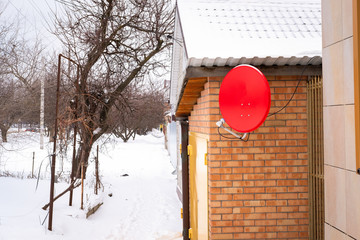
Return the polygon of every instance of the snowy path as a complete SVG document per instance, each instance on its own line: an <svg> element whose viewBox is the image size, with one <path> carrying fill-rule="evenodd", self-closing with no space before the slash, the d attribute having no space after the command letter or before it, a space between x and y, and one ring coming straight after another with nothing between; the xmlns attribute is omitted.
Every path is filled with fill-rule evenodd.
<svg viewBox="0 0 360 240"><path fill-rule="evenodd" d="M143 139L133 143L124 144L122 149L118 150L115 161L124 160L128 161L126 168L123 169L123 174L127 174L130 176L110 179L107 181L112 182L118 187L113 187L114 209L116 209L118 205L122 206L117 213L112 213L118 216L118 224L105 239L109 239L113 240L122 239L134 240L141 239L175 239L181 237L179 230L181 229L180 206L175 191L176 177L170 173L174 170L170 164L166 151L159 147L159 142L162 143L162 139L151 138L143 138Z"/></svg>
<svg viewBox="0 0 360 240"><path fill-rule="evenodd" d="M38 190L34 191L36 181L29 179L0 178L0 193L8 192L12 194L0 195L0 240L28 239L101 240L182 240L181 234L182 222L180 216L180 210L181 206L176 194L176 175L171 174L174 170L170 163L169 156L163 146L163 138L149 136L137 136L137 140L123 143L115 139L116 143L106 144L106 152L103 148L100 155L100 171L105 189L98 197L92 193L92 184L85 192L86 207L100 201L105 202L95 214L86 219L85 212L79 209L80 203L80 189L75 189L73 207L67 206L68 196L64 197L55 202L53 233L46 229L47 219L44 225L40 225L46 216L46 212L41 210L41 206L48 200L49 182L45 180L41 181ZM89 166L87 183L92 183L92 166ZM56 186L57 192L66 187L66 184L62 183Z"/></svg>

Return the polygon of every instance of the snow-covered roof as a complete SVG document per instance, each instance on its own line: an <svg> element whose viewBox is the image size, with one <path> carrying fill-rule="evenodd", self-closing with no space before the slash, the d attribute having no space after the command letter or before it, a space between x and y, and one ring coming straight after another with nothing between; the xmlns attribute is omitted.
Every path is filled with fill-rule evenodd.
<svg viewBox="0 0 360 240"><path fill-rule="evenodd" d="M177 3L180 22L183 35L182 39L190 66L194 64L202 64L203 60L215 59L225 65L229 65L230 59L245 58L264 58L268 57L275 58L281 57L286 58L294 57L299 58L306 56L321 56L321 0L178 0Z"/></svg>
<svg viewBox="0 0 360 240"><path fill-rule="evenodd" d="M181 97L181 92L186 82L184 81L189 67L232 67L242 64L250 64L255 66L318 65L322 64L321 9L321 0L177 0L177 10L175 20L175 27L171 79L170 103L174 111Z"/></svg>

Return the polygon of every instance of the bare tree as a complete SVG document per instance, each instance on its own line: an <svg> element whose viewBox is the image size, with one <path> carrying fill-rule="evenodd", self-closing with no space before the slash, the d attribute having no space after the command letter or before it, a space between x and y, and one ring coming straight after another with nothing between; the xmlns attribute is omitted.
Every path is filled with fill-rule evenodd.
<svg viewBox="0 0 360 240"><path fill-rule="evenodd" d="M56 33L66 46L70 48L71 55L81 66L79 81L72 81L75 88L74 96L78 97L78 106L76 110L76 122L81 140L76 159L78 163L82 162L87 164L91 149L95 141L103 134L109 131L111 127L110 114L116 110L116 104L123 92L130 83L142 80L146 73L164 66L163 57L159 55L172 44L167 41L167 36L173 33L173 8L170 0L128 0L124 1L114 0L60 0L66 8L66 18L57 18L57 24Z"/></svg>
<svg viewBox="0 0 360 240"><path fill-rule="evenodd" d="M21 118L23 120L28 120L33 123L34 115L38 113L38 109L39 97L38 99L39 90L37 85L40 71L39 60L40 59L42 50L38 41L33 44L29 44L19 33L19 23L4 23L1 18L0 33L0 85L1 83L0 97L1 101L0 106L0 128L3 142L6 142L8 129Z"/></svg>
<svg viewBox="0 0 360 240"><path fill-rule="evenodd" d="M113 128L112 132L126 142L132 137L135 138L136 134L144 135L164 122L164 116L167 109L167 104L164 97L165 93L165 89L159 88L149 88L142 90L138 88L134 87L126 90L122 95L122 100L117 103L116 106L111 115L112 127Z"/></svg>

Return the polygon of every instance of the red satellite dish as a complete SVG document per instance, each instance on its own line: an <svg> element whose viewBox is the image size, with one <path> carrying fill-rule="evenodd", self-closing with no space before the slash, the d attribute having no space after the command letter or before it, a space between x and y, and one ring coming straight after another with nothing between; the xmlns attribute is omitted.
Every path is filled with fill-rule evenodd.
<svg viewBox="0 0 360 240"><path fill-rule="evenodd" d="M265 120L269 112L271 100L270 88L267 80L262 72L253 66L247 65L239 65L231 70L225 77L221 85L219 95L219 102L221 114L222 114L225 121L230 127L239 132L244 133L250 132L258 128Z"/></svg>

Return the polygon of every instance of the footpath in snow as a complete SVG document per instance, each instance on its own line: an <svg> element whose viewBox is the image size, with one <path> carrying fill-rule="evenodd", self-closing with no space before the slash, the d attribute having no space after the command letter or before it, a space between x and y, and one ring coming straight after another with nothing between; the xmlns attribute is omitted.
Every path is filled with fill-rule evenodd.
<svg viewBox="0 0 360 240"><path fill-rule="evenodd" d="M175 170L172 166L167 152L164 148L163 139L151 135L145 136L137 136L135 140L124 143L118 139L114 139L101 147L99 156L101 180L104 186L99 195L94 195L93 187L94 183L93 168L93 162L90 163L87 173L85 192L85 210L80 210L80 187L74 191L73 207L68 207L68 194L56 201L54 207L53 232L47 230L47 212L40 208L49 201L48 161L46 155L51 152L51 143L44 150L40 151L37 139L38 133L10 133L9 143L2 144L0 155L0 173L22 172L23 179L7 177L0 177L0 240L28 239L97 240L161 240L182 239L181 235L182 223L180 216L181 205L176 194L176 176L171 173ZM39 156L35 162L36 172L43 161L41 171L45 177L40 182L36 191L35 188L38 180L25 178L31 171L32 154L33 150ZM104 203L95 214L86 219L86 209L100 202ZM59 193L68 186L66 182L56 183L56 192ZM69 160L64 160L64 172L68 172L70 168Z"/></svg>

